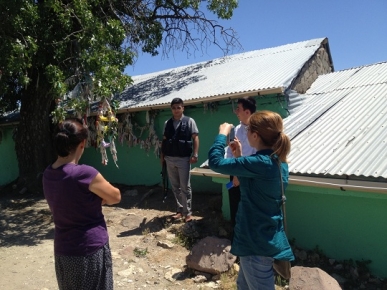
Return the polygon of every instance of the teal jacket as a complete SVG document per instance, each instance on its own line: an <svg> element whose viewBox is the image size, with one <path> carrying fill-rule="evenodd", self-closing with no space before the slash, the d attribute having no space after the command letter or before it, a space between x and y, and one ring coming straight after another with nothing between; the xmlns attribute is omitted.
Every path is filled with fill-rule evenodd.
<svg viewBox="0 0 387 290"><path fill-rule="evenodd" d="M294 260L294 256L285 233L283 225L283 216L281 206L282 196L281 191L280 174L276 156L271 156L273 150L262 150L250 156L244 156L237 158L224 159L224 151L226 140L226 136L222 135L218 135L209 152L209 166L214 171L223 174L237 176L240 182L241 199L238 208L231 253L237 256L246 256L255 255L271 257L280 260ZM288 183L289 172L287 163L281 163L284 188L285 189Z"/></svg>

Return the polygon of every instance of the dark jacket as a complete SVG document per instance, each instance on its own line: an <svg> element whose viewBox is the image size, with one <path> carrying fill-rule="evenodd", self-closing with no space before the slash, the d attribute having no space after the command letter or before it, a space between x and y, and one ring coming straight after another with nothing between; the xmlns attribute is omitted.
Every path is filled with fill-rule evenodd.
<svg viewBox="0 0 387 290"><path fill-rule="evenodd" d="M173 118L169 119L166 124L164 134L165 138L162 142L162 151L165 156L190 157L192 153L192 133L188 124L190 117L184 116L181 121L181 122L175 131L173 124Z"/></svg>

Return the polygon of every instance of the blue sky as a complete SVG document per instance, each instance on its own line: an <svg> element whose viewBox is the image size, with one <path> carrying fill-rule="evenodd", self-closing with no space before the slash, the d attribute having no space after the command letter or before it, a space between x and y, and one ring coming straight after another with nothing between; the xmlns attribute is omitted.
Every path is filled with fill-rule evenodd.
<svg viewBox="0 0 387 290"><path fill-rule="evenodd" d="M328 38L335 71L370 64L387 60L387 0L239 0L239 6L235 11L231 20L219 22L226 27L232 27L237 31L243 50L235 51L232 54L282 45L317 38L327 37ZM170 52L169 57L157 56L153 57L146 54L141 54L136 63L125 70L126 73L133 76L162 70L209 60L223 56L223 52L217 46L209 46L205 52L197 52L193 55L187 56L187 53L178 51ZM209 15L212 19L216 16Z"/></svg>

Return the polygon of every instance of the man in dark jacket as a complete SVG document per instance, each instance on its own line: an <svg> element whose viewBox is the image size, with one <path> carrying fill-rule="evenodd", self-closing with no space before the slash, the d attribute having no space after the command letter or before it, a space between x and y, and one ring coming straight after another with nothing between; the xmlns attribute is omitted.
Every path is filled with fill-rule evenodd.
<svg viewBox="0 0 387 290"><path fill-rule="evenodd" d="M190 174L191 164L198 162L199 139L198 135L199 131L195 122L192 118L183 115L184 107L183 100L179 98L174 98L171 103L171 108L173 117L166 121L164 127L163 139L162 144L161 163L166 162L168 175L177 204L176 214L172 217L175 219L180 219L184 217L186 223L192 220L192 192L190 182Z"/></svg>

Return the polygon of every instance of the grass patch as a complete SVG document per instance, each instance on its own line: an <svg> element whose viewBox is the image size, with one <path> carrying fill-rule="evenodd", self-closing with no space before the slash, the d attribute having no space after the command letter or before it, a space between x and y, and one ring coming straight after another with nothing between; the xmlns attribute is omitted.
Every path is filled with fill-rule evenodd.
<svg viewBox="0 0 387 290"><path fill-rule="evenodd" d="M223 290L237 290L236 279L237 281L238 273L233 266L229 271L225 272L220 275L220 289Z"/></svg>
<svg viewBox="0 0 387 290"><path fill-rule="evenodd" d="M133 251L136 257L145 257L147 255L148 251L148 250L146 247L145 249L143 248L136 247Z"/></svg>
<svg viewBox="0 0 387 290"><path fill-rule="evenodd" d="M284 279L279 275L275 275L275 285L281 287L281 288L278 289L283 289L282 287L284 287L288 285L289 283L289 281L285 279ZM275 288L277 289L279 288Z"/></svg>
<svg viewBox="0 0 387 290"><path fill-rule="evenodd" d="M148 227L146 228L142 231L142 235L148 235L150 233L150 229Z"/></svg>
<svg viewBox="0 0 387 290"><path fill-rule="evenodd" d="M187 249L192 249L193 244L195 243L195 239L194 239L190 237L185 236L182 232L176 232L175 234L175 238L171 241L175 244L179 244L178 245L182 246Z"/></svg>

